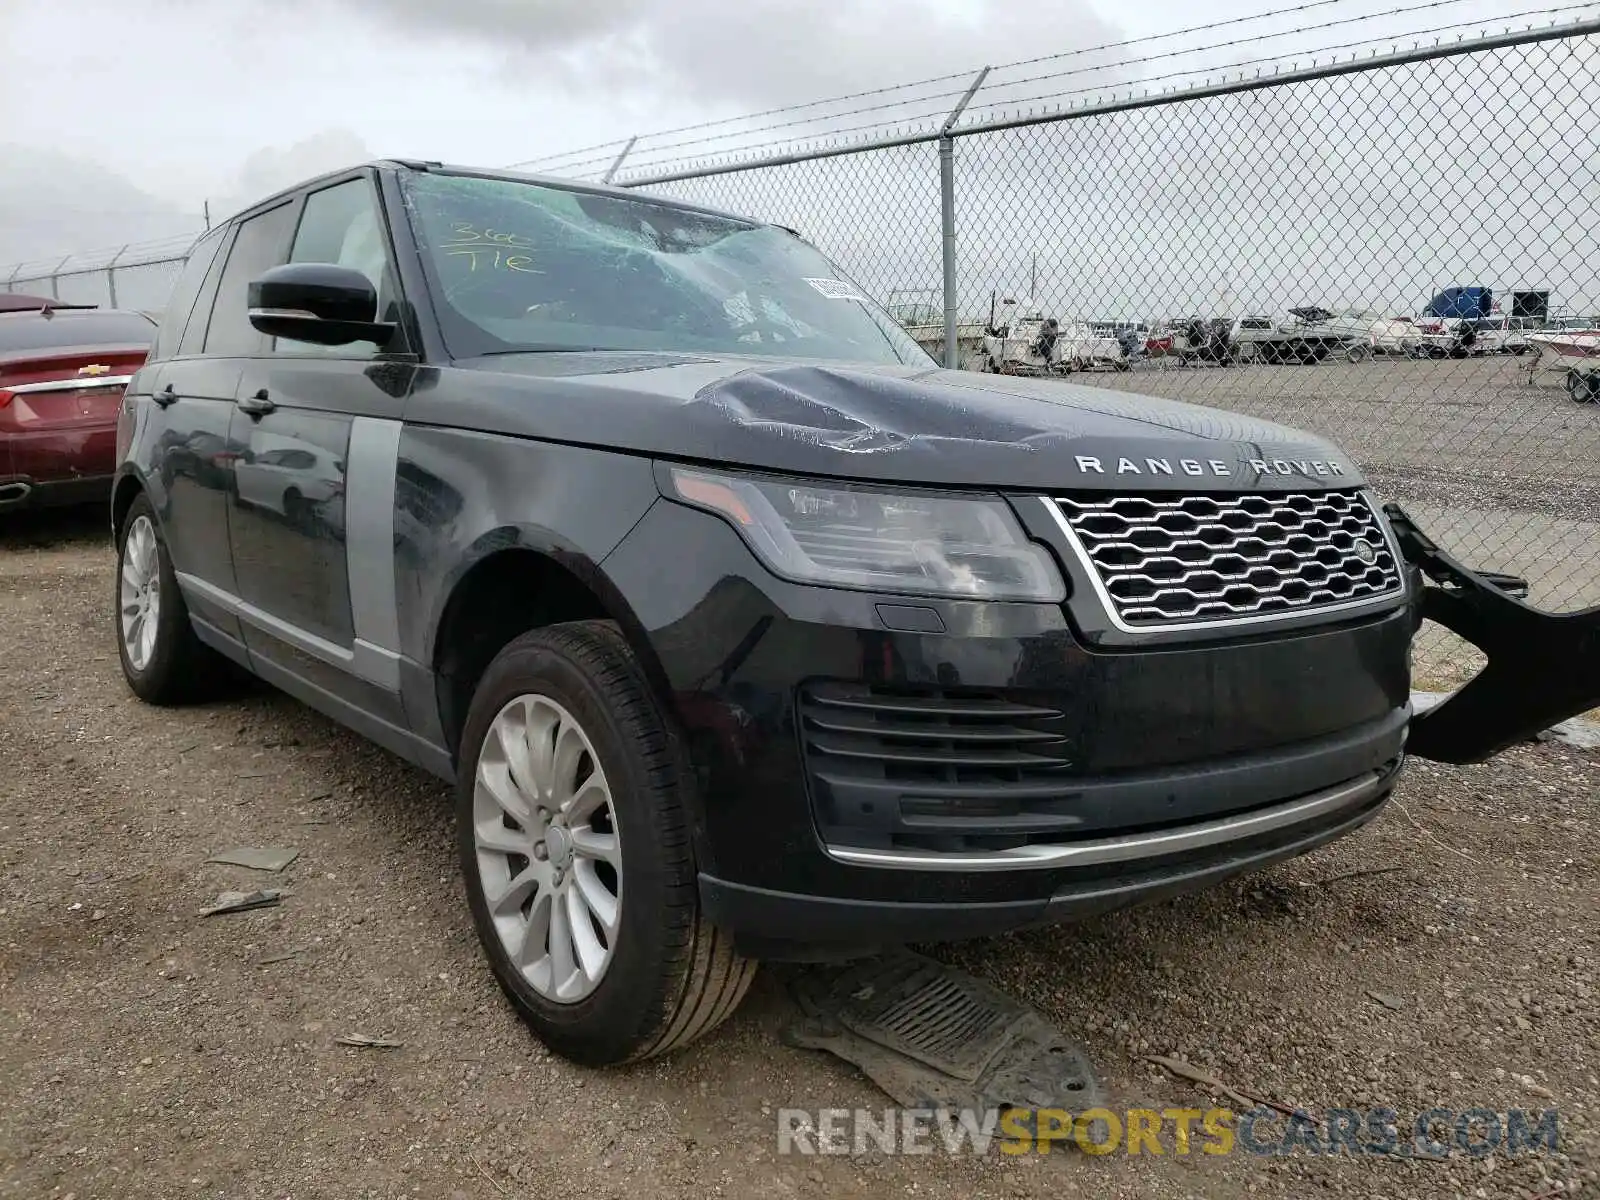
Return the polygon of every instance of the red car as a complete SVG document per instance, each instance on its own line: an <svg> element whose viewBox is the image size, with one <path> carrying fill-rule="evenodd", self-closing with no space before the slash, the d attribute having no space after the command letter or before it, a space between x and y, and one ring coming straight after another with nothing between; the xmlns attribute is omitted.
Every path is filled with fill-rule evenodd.
<svg viewBox="0 0 1600 1200"><path fill-rule="evenodd" d="M143 313L64 305L52 300L6 295L0 301L0 513L28 507L108 501L115 460L117 416L125 386L148 356L157 326Z"/></svg>

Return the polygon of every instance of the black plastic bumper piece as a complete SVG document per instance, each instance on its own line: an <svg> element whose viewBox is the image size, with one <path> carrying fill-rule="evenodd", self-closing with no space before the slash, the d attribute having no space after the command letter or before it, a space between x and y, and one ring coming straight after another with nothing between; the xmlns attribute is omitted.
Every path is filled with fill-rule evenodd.
<svg viewBox="0 0 1600 1200"><path fill-rule="evenodd" d="M1516 597L1527 592L1526 584L1512 577L1473 572L1438 547L1398 505L1385 506L1405 557L1433 582L1421 591L1418 618L1437 622L1482 650L1489 659L1484 671L1437 706L1413 719L1406 752L1419 757L1454 764L1478 763L1560 722L1600 706L1600 608L1556 615L1536 609Z"/></svg>
<svg viewBox="0 0 1600 1200"><path fill-rule="evenodd" d="M823 960L873 952L885 946L930 943L985 937L1027 928L1079 920L1129 906L1193 892L1239 874L1251 872L1307 852L1353 831L1377 816L1386 802L1399 768L1396 763L1382 774L1380 785L1349 806L1319 820L1191 853L1123 863L1112 873L1057 872L1050 892L1020 900L975 902L958 898L962 873L947 873L953 899L947 902L899 902L787 893L700 875L702 910L713 923L730 933L741 952L766 959Z"/></svg>

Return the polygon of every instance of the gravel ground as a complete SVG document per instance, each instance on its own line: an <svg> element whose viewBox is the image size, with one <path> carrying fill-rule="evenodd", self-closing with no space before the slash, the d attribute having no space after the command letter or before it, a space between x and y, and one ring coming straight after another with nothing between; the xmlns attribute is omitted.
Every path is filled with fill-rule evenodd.
<svg viewBox="0 0 1600 1200"><path fill-rule="evenodd" d="M1600 752L1530 745L1473 770L1412 763L1392 805L1371 827L1313 855L1191 898L1064 928L947 948L939 953L1035 1004L1088 1047L1116 1106L1212 1106L1207 1091L1152 1068L1146 1053L1176 1054L1237 1088L1309 1108L1387 1106L1410 1118L1425 1108L1560 1109L1560 1154L1426 1163L1376 1159L1171 1155L1104 1156L794 1158L776 1154L778 1107L884 1107L884 1097L842 1062L781 1044L788 1008L775 973L763 974L741 1014L708 1041L670 1060L614 1072L585 1072L548 1056L511 1014L478 959L454 862L443 787L283 696L263 691L211 706L161 711L135 703L121 682L110 625L111 559L98 515L0 528L0 1069L0 1196L315 1197L707 1196L1508 1197L1600 1195L1600 869L1595 822ZM238 844L297 846L301 856L279 877L204 863L210 853ZM221 890L266 884L289 891L281 907L203 920L196 911ZM356 1032L403 1042L398 1050L346 1049L333 1039Z"/></svg>

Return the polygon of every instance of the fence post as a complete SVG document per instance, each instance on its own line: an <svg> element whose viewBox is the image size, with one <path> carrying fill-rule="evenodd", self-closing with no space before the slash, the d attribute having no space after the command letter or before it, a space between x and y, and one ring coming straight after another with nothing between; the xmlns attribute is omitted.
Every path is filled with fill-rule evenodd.
<svg viewBox="0 0 1600 1200"><path fill-rule="evenodd" d="M49 277L51 288L52 298L60 300L59 287L59 276L62 268L73 256L73 254L68 254L59 262L54 270Z"/></svg>
<svg viewBox="0 0 1600 1200"><path fill-rule="evenodd" d="M17 263L14 266L10 276L8 278L6 288L7 292L14 292L16 278L20 273L23 263Z"/></svg>
<svg viewBox="0 0 1600 1200"><path fill-rule="evenodd" d="M990 71L990 66L981 69L960 101L949 115L941 128L938 143L941 211L944 326L944 366L948 369L959 369L956 256L957 248L954 199L954 149L953 128Z"/></svg>
<svg viewBox="0 0 1600 1200"><path fill-rule="evenodd" d="M601 182L607 185L612 183L613 178L632 149L638 139L638 134L630 137L604 175Z"/></svg>
<svg viewBox="0 0 1600 1200"><path fill-rule="evenodd" d="M116 264L129 247L129 244L124 244L117 252L108 263L107 270L107 277L109 301L110 307L114 309L118 307L116 292L115 273Z"/></svg>

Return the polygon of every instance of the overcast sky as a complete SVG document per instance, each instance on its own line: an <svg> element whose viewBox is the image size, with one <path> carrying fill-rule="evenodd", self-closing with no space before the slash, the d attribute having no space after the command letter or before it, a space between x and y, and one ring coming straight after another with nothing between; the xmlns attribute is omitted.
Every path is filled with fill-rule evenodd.
<svg viewBox="0 0 1600 1200"><path fill-rule="evenodd" d="M1141 0L1067 0L1053 4L1019 4L1014 0L860 0L823 6L809 0L167 0L0 0L0 39L8 65L0 74L0 261L185 231L206 199L217 214L305 176L370 155L412 156L500 166L627 135L1132 37L1284 7L1266 0ZM1395 19L1396 33L1471 19L1493 23L1532 8L1526 0L1445 0L1433 12ZM1394 6L1380 0L1343 0L1271 23L1282 30ZM1307 33L1307 44L1328 45L1337 35Z"/></svg>

